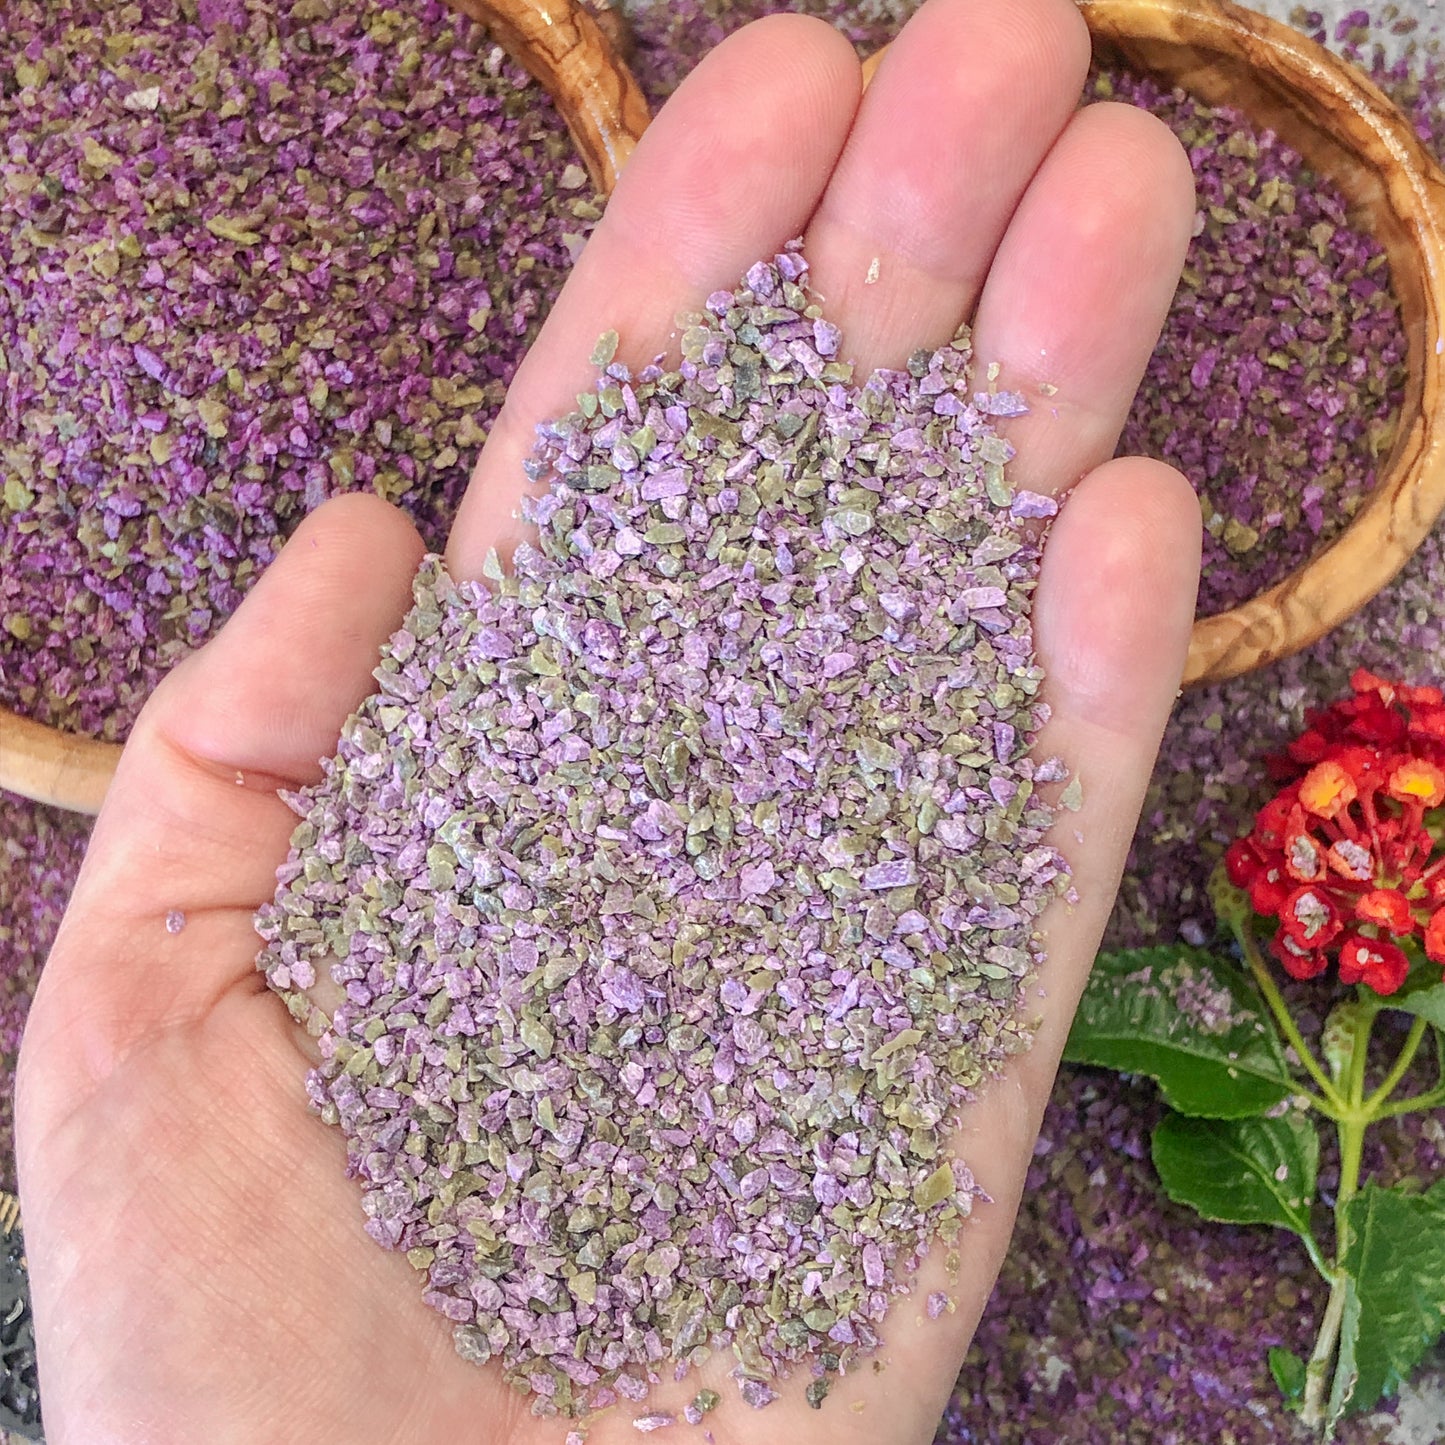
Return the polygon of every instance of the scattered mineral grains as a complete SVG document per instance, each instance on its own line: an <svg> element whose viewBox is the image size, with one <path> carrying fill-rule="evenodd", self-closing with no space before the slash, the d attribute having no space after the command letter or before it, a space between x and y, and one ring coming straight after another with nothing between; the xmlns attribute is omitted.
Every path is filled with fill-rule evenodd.
<svg viewBox="0 0 1445 1445"><path fill-rule="evenodd" d="M17 1224L0 1239L0 1431L16 1432L7 1438L29 1440L41 1438L41 1417L33 1317L23 1236ZM7 1209L16 1206L15 1196L3 1195L0 1200Z"/></svg>
<svg viewBox="0 0 1445 1445"><path fill-rule="evenodd" d="M13 1079L24 1023L44 962L52 945L84 854L92 819L40 805L0 790L0 1179L7 1188L14 1188L13 1137Z"/></svg>
<svg viewBox="0 0 1445 1445"><path fill-rule="evenodd" d="M1209 616L1248 599L1302 564L1347 525L1375 483L1394 441L1406 381L1406 340L1382 245L1349 222L1345 199L1332 183L1308 169L1298 154L1233 107L1210 108L1183 91L1163 89L1150 78L1118 70L1096 73L1089 94L1146 108L1170 125L1191 157L1198 198L1195 233L1181 283L1120 441L1120 453L1156 456L1179 468L1199 490L1205 531L1198 613Z"/></svg>
<svg viewBox="0 0 1445 1445"><path fill-rule="evenodd" d="M645 1398L651 1381L730 1345L741 1400L765 1408L778 1375L806 1360L820 1405L828 1377L877 1344L880 1320L930 1241L955 1233L979 1191L948 1143L959 1109L1030 1037L1020 1006L1037 962L1036 919L1065 882L1029 747L1044 714L1029 620L1040 549L1039 500L1011 490L993 417L1017 414L1019 397L974 387L967 337L857 385L837 333L809 300L803 257L789 249L684 324L678 368L629 374L609 333L594 354L605 372L569 418L543 428L529 474L546 488L526 505L537 536L483 584L452 581L434 558L418 574L413 611L384 651L375 694L348 723L322 783L293 799L302 820L260 926L266 977L300 1018L316 1018L307 992L327 967L346 1000L323 1025L310 1099L345 1135L372 1237L407 1254L469 1360L498 1359L544 1414Z"/></svg>
<svg viewBox="0 0 1445 1445"><path fill-rule="evenodd" d="M1233 1437L1244 1445L1276 1439L1290 1422L1262 1363L1262 1345L1279 1343L1307 1353L1307 1326L1324 1304L1304 1251L1284 1252L1269 1230L1230 1229L1230 1248L1220 1253L1220 1231L1162 1200L1147 1154L1154 1099L1113 1076L1065 1068L1056 1087L1011 1250L938 1438L939 1445L1151 1445L1172 1433L1187 1441ZM1297 732L1305 708L1340 693L1357 662L1424 682L1436 677L1445 648L1445 553L1437 530L1404 573L1355 619L1307 652L1256 675L1188 694L1171 722L1114 928L1118 938L1172 937L1181 927L1200 937L1210 925L1202 886L1215 857L1249 813L1257 790L1254 759ZM0 981L6 1086L0 1090L0 1153L10 1157L9 1080L22 1020L82 856L90 820L0 795ZM723 33L784 0L626 0L638 41L638 67L659 99ZM1388 30L1417 23L1413 13L1375 29L1362 11L1336 36L1318 12L1300 11L1295 23L1343 44L1410 113L1426 142L1438 152L1445 134L1445 90L1434 42L1425 36L1404 59ZM806 9L829 16L867 53L890 37L910 7L906 0L807 1ZM509 373L524 349L500 306L491 317L488 354ZM1429 1174L1442 1146L1436 1120L1431 1137L1400 1140L1401 1166ZM1373 1416L1344 1422L1339 1437L1349 1445L1380 1445L1392 1422ZM528 86L527 116L538 125L549 107L540 89ZM543 262L513 284L543 275L555 286L555 268ZM677 1430L659 1439L697 1439L698 1432ZM580 1430L565 1445L584 1445Z"/></svg>
<svg viewBox="0 0 1445 1445"><path fill-rule="evenodd" d="M433 0L384 9L320 0L16 0L5 9L7 45L0 59L0 430L0 701L48 724L121 739L160 674L216 630L306 511L336 492L368 488L404 506L439 544L511 376L599 209L562 123L544 93L469 21Z"/></svg>

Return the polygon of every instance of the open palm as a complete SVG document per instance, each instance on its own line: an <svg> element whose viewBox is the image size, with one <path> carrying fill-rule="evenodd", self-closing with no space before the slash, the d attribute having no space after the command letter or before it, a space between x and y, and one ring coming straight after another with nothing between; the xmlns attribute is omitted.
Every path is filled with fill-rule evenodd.
<svg viewBox="0 0 1445 1445"><path fill-rule="evenodd" d="M822 23L787 16L752 25L704 61L647 134L515 385L482 458L450 543L452 570L475 576L488 549L519 537L516 507L534 424L570 407L598 332L615 326L633 364L668 346L677 316L796 234L805 234L816 289L864 370L944 342L973 317L976 354L1035 407L1008 425L1017 484L1053 492L1080 482L1049 543L1035 619L1053 713L1044 745L1077 768L1087 800L1055 839L1074 867L1080 902L1050 913L1037 1045L967 1119L961 1149L992 1199L964 1232L956 1314L930 1322L907 1300L893 1310L878 1363L841 1382L821 1413L806 1409L800 1380L761 1415L742 1407L729 1387L709 1424L719 1445L923 1442L930 1438L1006 1244L1031 1144L1070 1017L1107 912L1188 638L1198 554L1198 511L1184 482L1158 463L1108 460L1175 284L1193 216L1188 163L1160 124L1124 106L1076 110L1089 50L1071 0L931 0L903 32L865 96L852 51ZM142 715L124 756L29 1020L18 1085L20 1169L51 1445L135 1442L560 1445L566 1425L532 1417L527 1399L453 1353L448 1323L425 1307L411 1267L369 1240L339 1135L309 1112L303 1085L312 1045L254 970L253 910L271 895L294 819L276 791L315 781L347 715L367 693L380 644L405 613L422 544L405 518L373 498L344 498L310 517L220 637L166 680ZM649 1409L673 1409L727 1372L722 1358L699 1378L660 1389ZM595 1421L588 1445L636 1439L629 1409Z"/></svg>

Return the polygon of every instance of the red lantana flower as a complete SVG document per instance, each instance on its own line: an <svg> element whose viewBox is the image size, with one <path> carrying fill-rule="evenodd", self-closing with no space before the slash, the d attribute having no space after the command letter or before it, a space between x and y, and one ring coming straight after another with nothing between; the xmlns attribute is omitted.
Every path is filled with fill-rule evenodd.
<svg viewBox="0 0 1445 1445"><path fill-rule="evenodd" d="M1282 783L1292 781L1318 762L1337 755L1344 748L1362 747L1384 753L1408 753L1445 766L1445 693L1434 687L1412 687L1388 682L1361 668L1351 676L1351 695L1307 716L1307 730L1281 753L1268 759L1271 776Z"/></svg>
<svg viewBox="0 0 1445 1445"><path fill-rule="evenodd" d="M1282 928L1276 935L1271 946L1273 953L1290 976L1301 981L1314 978L1325 972L1329 964L1328 954L1322 949L1314 949L1298 944Z"/></svg>
<svg viewBox="0 0 1445 1445"><path fill-rule="evenodd" d="M1339 958L1339 978L1346 984L1364 983L1378 994L1387 995L1395 993L1405 980L1409 967L1408 957L1397 944L1353 933L1341 946Z"/></svg>
<svg viewBox="0 0 1445 1445"><path fill-rule="evenodd" d="M1433 915L1424 932L1424 945L1427 956L1433 961L1445 965L1445 908L1439 908Z"/></svg>
<svg viewBox="0 0 1445 1445"><path fill-rule="evenodd" d="M1374 889L1360 896L1355 907L1356 917L1363 922L1373 924L1383 932L1403 937L1413 931L1414 925L1413 911L1407 898L1397 889Z"/></svg>
<svg viewBox="0 0 1445 1445"><path fill-rule="evenodd" d="M1361 669L1352 678L1352 696L1310 715L1306 732L1270 762L1272 775L1284 785L1259 812L1250 833L1226 850L1225 867L1232 884L1246 891L1256 913L1280 919L1272 951L1288 974L1301 980L1320 976L1338 956L1340 979L1387 995L1401 988L1410 964L1403 943L1417 939L1428 958L1445 966L1445 846L1435 835L1445 836L1445 787L1445 694L1438 688L1395 685Z"/></svg>

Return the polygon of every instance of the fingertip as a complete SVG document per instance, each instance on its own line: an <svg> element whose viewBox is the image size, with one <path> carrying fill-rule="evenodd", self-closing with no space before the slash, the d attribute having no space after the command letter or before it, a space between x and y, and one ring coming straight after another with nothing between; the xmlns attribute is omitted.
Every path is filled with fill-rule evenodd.
<svg viewBox="0 0 1445 1445"><path fill-rule="evenodd" d="M320 759L332 749L344 718L369 691L380 647L400 622L410 604L412 580L426 548L408 517L372 493L354 493L332 499L310 514L283 547L221 634L168 678L142 721L199 761L299 782L314 776Z"/></svg>
<svg viewBox="0 0 1445 1445"><path fill-rule="evenodd" d="M884 57L883 66L901 64L892 57L905 55L913 45L938 54L957 56L979 47L1006 44L1011 55L1032 61L1040 78L1050 85L1064 79L1077 91L1082 90L1091 61L1092 45L1089 29L1075 0L1012 0L1006 7L989 0L925 0Z"/></svg>
<svg viewBox="0 0 1445 1445"><path fill-rule="evenodd" d="M1188 651L1196 604L1202 532L1198 501L1188 481L1175 469L1149 458L1117 458L1099 467L1075 488L1050 534L1041 574L1035 613L1038 647L1055 716L1075 717L1153 748L1177 693Z"/></svg>
<svg viewBox="0 0 1445 1445"><path fill-rule="evenodd" d="M958 59L992 51L1008 53L1009 67L1000 67L998 76L1015 101L1019 95L1018 75L1029 74L1036 82L1035 95L1042 99L1059 86L1077 95L1086 80L1092 52L1090 32L1074 0L1014 0L1005 8L984 0L926 0L883 55L874 84L892 71L912 88L914 67L922 61L934 86L948 84L950 61L953 81L962 88L953 98L956 103L968 104L985 78Z"/></svg>
<svg viewBox="0 0 1445 1445"><path fill-rule="evenodd" d="M1119 108L1130 112L1130 123L1142 153L1154 158L1160 169L1156 183L1167 190L1175 207L1192 219L1197 197L1193 166L1188 153L1179 135L1160 117L1140 107L1107 101L1100 106L1109 111Z"/></svg>
<svg viewBox="0 0 1445 1445"><path fill-rule="evenodd" d="M1143 108L1122 102L1102 101L1083 106L1071 124L1071 142L1081 183L1077 200L1085 203L1094 195L1107 213L1099 228L1108 226L1108 215L1123 201L1149 217L1159 246L1177 249L1178 260L1162 259L1160 265L1177 272L1191 236L1196 200L1194 173L1184 145L1166 122Z"/></svg>
<svg viewBox="0 0 1445 1445"><path fill-rule="evenodd" d="M1164 122L1133 106L1101 102L1078 110L1031 184L999 251L979 307L973 339L979 357L999 364L1006 383L1029 399L1029 412L1002 428L1019 452L1013 479L1037 491L1058 492L1111 456L1175 295L1195 217L1193 179L1187 155Z"/></svg>
<svg viewBox="0 0 1445 1445"><path fill-rule="evenodd" d="M862 92L861 66L852 47L837 29L814 17L780 13L760 19L733 33L705 58L662 109L621 176L606 215L577 268L584 281L595 270L639 274L643 257L659 273L673 272L674 307L734 279L750 261L801 233L844 143ZM632 298L615 296L626 314Z"/></svg>
<svg viewBox="0 0 1445 1445"><path fill-rule="evenodd" d="M378 619L409 605L410 582L427 550L413 522L400 510L371 491L337 495L309 513L257 583L255 610L270 606L270 590L285 588L287 609L304 608L319 617L336 617L347 637L374 632Z"/></svg>
<svg viewBox="0 0 1445 1445"><path fill-rule="evenodd" d="M395 547L419 561L425 549L417 529L405 513L372 491L358 491L339 495L329 499L305 518L292 538L325 536L332 542L352 542L365 547Z"/></svg>
<svg viewBox="0 0 1445 1445"><path fill-rule="evenodd" d="M928 0L886 49L806 236L815 287L847 339L848 355L864 374L877 365L899 366L913 349L945 343L972 312L993 257L1027 186L1077 106L1089 59L1089 35L1071 0L1012 0L1004 7L977 0Z"/></svg>
<svg viewBox="0 0 1445 1445"><path fill-rule="evenodd" d="M1006 7L994 7L990 0L985 0L990 9L1000 8L1010 24L1020 32L1023 44L1032 49L1037 57L1043 73L1069 79L1075 94L1083 89L1092 58L1092 40L1088 26L1076 0L1029 0L1025 3L1016 2ZM945 0L945 4L976 5L979 0Z"/></svg>
<svg viewBox="0 0 1445 1445"><path fill-rule="evenodd" d="M1166 124L1146 111L1124 103L1100 102L1079 109L1033 181L1002 247L979 309L975 336L982 353L1000 361L1016 384L1058 386L1078 405L1113 424L1121 422L1168 312L1190 242L1195 214L1194 180L1187 153Z"/></svg>
<svg viewBox="0 0 1445 1445"><path fill-rule="evenodd" d="M836 26L816 16L787 12L763 16L734 32L716 48L720 52L731 46L756 46L763 58L770 61L775 72L778 61L794 54L809 54L819 61L838 67L839 73L858 76L861 91L861 65L853 46Z"/></svg>

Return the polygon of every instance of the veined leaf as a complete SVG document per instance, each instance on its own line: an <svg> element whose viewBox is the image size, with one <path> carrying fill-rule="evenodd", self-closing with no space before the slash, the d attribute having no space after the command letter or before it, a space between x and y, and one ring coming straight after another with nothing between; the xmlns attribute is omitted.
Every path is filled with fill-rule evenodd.
<svg viewBox="0 0 1445 1445"><path fill-rule="evenodd" d="M1225 1120L1190 1118L1177 1114L1167 1114L1154 1131L1151 1154L1167 1194L1176 1202L1191 1206L1207 1219L1229 1223L1265 1223L1287 1229L1313 1242L1309 1215L1315 1196L1319 1143L1315 1127L1300 1113L1292 1111L1280 1117Z"/></svg>
<svg viewBox="0 0 1445 1445"><path fill-rule="evenodd" d="M1387 997L1383 1002L1383 1007L1402 1011L1422 1017L1437 1028L1445 1030L1445 983L1437 983L1429 987L1410 990L1407 982L1407 989Z"/></svg>
<svg viewBox="0 0 1445 1445"><path fill-rule="evenodd" d="M1397 1388L1445 1330L1445 1183L1444 1179L1422 1194L1368 1184L1345 1206L1346 1242L1341 1263L1353 1282L1357 1317L1348 1361L1342 1334L1339 1374L1348 1368L1357 1374L1354 1390L1342 1400L1353 1410L1365 1409Z"/></svg>
<svg viewBox="0 0 1445 1445"><path fill-rule="evenodd" d="M1166 1103L1183 1114L1214 1118L1239 1118L1261 1115L1297 1092L1273 1024L1252 983L1239 967L1205 949L1179 945L1099 954L1084 993L1064 1053L1065 1060L1147 1075L1158 1082Z"/></svg>

